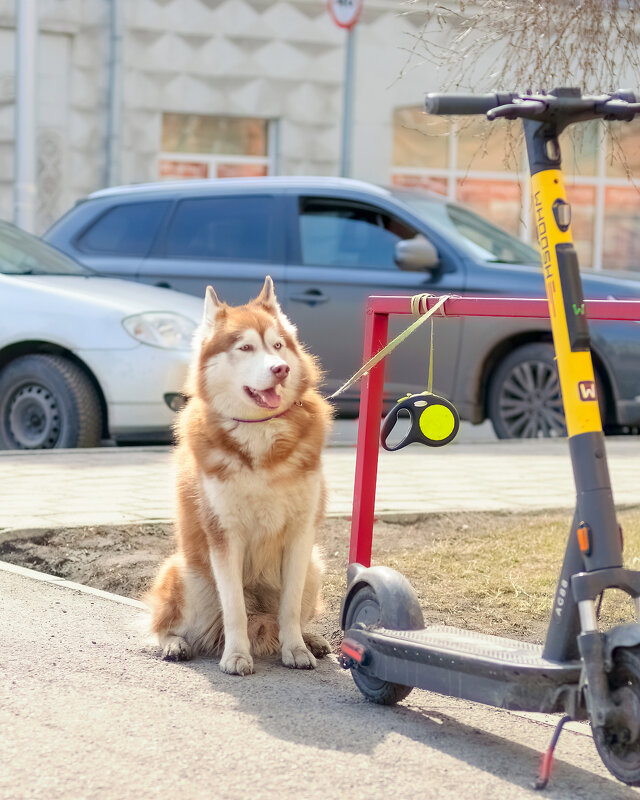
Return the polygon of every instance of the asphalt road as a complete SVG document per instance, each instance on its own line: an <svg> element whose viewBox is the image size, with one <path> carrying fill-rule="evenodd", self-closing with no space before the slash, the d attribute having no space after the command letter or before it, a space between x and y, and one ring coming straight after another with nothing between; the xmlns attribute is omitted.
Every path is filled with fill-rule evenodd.
<svg viewBox="0 0 640 800"><path fill-rule="evenodd" d="M349 676L332 660L324 660L316 671L289 671L274 662L258 661L256 674L242 679L221 674L214 660L201 659L186 665L163 662L135 625L141 611L130 601L119 602L112 596L45 581L9 565L0 568L1 626L0 633L0 728L2 743L1 800L92 798L97 800L184 797L210 800L352 798L439 798L521 798L542 796L530 788L552 728L547 722L415 690L398 708L379 708L362 699ZM583 723L563 733L557 751L557 764L545 797L619 800L639 795L608 777Z"/></svg>

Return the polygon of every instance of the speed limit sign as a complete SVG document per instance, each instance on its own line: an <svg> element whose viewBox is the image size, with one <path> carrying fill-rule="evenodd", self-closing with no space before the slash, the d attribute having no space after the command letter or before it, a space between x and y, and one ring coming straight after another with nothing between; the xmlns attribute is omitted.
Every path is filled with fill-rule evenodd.
<svg viewBox="0 0 640 800"><path fill-rule="evenodd" d="M335 23L340 27L348 29L354 27L357 22L363 6L363 0L328 0L328 9Z"/></svg>

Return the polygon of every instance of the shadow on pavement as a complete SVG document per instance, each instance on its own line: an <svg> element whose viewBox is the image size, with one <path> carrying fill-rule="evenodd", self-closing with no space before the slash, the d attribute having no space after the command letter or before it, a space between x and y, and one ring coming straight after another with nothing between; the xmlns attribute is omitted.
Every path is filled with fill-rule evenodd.
<svg viewBox="0 0 640 800"><path fill-rule="evenodd" d="M392 734L400 735L526 790L531 790L540 764L541 750L507 739L510 723L515 731L530 722L512 717L505 712L487 711L506 729L504 737L459 721L455 717L437 710L430 712L427 706L430 697L440 697L421 692L418 696L423 708L411 703L413 694L403 704L393 707L381 707L369 703L360 695L348 672L344 672L332 658L323 660L316 671L287 671L275 660L257 660L255 674L244 678L219 673L217 659L199 659L175 668L192 670L207 680L213 692L223 692L235 698L238 711L252 717L269 736L315 748L370 756ZM562 739L557 750L551 780L543 796L550 798L604 798L616 800L638 797L636 792L613 779L608 779L562 760ZM584 758L586 763L600 763L590 737L573 735L571 748L575 759ZM538 728L540 748L547 747L553 728ZM460 711L465 714L469 707L467 703ZM429 777L425 766L425 781Z"/></svg>

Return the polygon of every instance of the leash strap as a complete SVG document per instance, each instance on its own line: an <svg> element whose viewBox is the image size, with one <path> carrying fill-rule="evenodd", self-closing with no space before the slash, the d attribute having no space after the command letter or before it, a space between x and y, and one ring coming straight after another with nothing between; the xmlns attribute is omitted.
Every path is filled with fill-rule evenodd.
<svg viewBox="0 0 640 800"><path fill-rule="evenodd" d="M415 321L364 364L361 368L327 399L333 399L348 389L391 352L437 311L441 309L441 315L446 316L443 309L444 303L452 296L448 295L441 296L431 309L425 311L421 310L426 307L426 299L435 297L428 293L411 296L411 310L413 315L418 315L419 319ZM431 348L429 369L428 390L431 394L433 371L433 324L431 330Z"/></svg>
<svg viewBox="0 0 640 800"><path fill-rule="evenodd" d="M428 377L427 390L429 394L432 394L433 376L434 348L434 330L433 317L430 323L430 351L429 360Z"/></svg>

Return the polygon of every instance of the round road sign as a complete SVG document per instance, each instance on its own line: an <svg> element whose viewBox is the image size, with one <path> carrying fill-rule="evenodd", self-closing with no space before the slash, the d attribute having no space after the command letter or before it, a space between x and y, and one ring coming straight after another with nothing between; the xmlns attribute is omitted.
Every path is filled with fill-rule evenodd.
<svg viewBox="0 0 640 800"><path fill-rule="evenodd" d="M340 27L349 29L355 26L362 10L363 0L328 0L327 4L330 13L335 23Z"/></svg>

